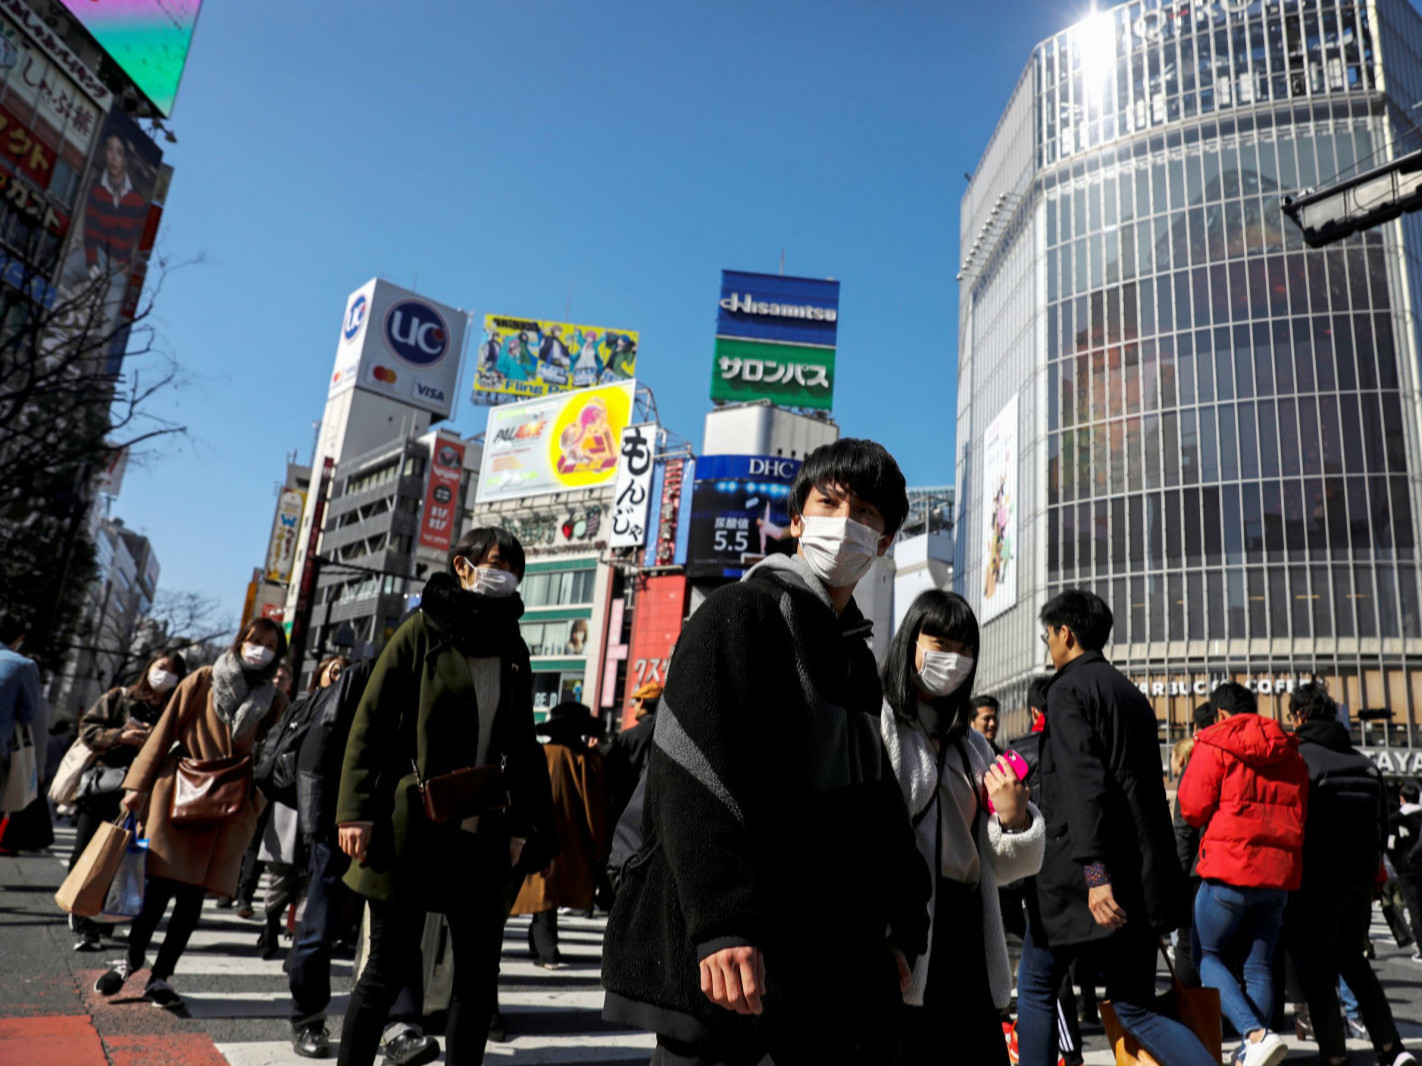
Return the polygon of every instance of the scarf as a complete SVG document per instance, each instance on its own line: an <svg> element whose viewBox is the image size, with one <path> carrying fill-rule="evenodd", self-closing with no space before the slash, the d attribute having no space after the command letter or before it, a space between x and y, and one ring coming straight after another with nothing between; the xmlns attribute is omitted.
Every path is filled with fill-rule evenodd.
<svg viewBox="0 0 1422 1066"><path fill-rule="evenodd" d="M497 657L503 659L516 652L521 642L518 620L525 609L518 594L499 598L488 597L463 589L456 578L447 572L438 572L429 579L423 592L420 607L426 618L442 638L467 657Z"/></svg>
<svg viewBox="0 0 1422 1066"><path fill-rule="evenodd" d="M234 654L229 651L222 654L212 666L212 706L217 717L228 726L234 741L250 733L270 710L277 690L270 680L261 676L265 671L248 673Z"/></svg>

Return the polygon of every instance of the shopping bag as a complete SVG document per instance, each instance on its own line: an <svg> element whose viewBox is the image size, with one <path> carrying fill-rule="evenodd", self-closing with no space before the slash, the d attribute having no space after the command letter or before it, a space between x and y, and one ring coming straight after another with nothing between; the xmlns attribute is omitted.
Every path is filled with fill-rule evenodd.
<svg viewBox="0 0 1422 1066"><path fill-rule="evenodd" d="M39 796L38 777L39 764L32 730L29 725L16 725L9 744L9 762L3 788L0 792L0 811L11 813L22 811Z"/></svg>
<svg viewBox="0 0 1422 1066"><path fill-rule="evenodd" d="M1194 1033L1214 1061L1221 1061L1223 1045L1219 991L1211 988L1186 988L1179 980L1163 940L1160 945L1171 977L1171 990L1157 997L1156 1010L1179 1022ZM1102 1002L1099 1009L1102 1023L1109 1043L1114 1051L1116 1066L1159 1066L1159 1062L1122 1028L1110 1003Z"/></svg>
<svg viewBox="0 0 1422 1066"><path fill-rule="evenodd" d="M85 771L93 765L98 756L82 739L76 739L68 749L49 787L48 796L57 805L71 804L76 799L81 777Z"/></svg>
<svg viewBox="0 0 1422 1066"><path fill-rule="evenodd" d="M102 912L111 886L136 832L136 822L131 814L121 821L101 824L55 895L56 902L62 910L81 917L96 917Z"/></svg>
<svg viewBox="0 0 1422 1066"><path fill-rule="evenodd" d="M130 921L137 917L143 907L146 875L147 840L135 837L130 840L107 893L99 920L111 923Z"/></svg>

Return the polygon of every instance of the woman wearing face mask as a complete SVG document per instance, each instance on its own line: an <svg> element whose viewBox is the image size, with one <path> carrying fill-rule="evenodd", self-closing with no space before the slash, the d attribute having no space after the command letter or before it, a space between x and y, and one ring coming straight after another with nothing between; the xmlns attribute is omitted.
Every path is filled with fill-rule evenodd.
<svg viewBox="0 0 1422 1066"><path fill-rule="evenodd" d="M148 878L143 908L130 929L127 955L97 980L96 991L108 997L118 993L130 975L145 966L145 953L170 901L177 901L143 996L160 1007L178 1008L183 1001L168 981L199 920L205 895L231 896L236 890L241 860L266 801L247 778L246 799L236 814L191 826L173 820L179 758L170 755L175 746L188 761L208 762L250 755L288 705L271 682L287 644L283 630L270 619L251 619L213 666L196 670L179 684L162 716L146 738L125 779L123 808L138 815L149 844L147 863Z"/></svg>
<svg viewBox="0 0 1422 1066"><path fill-rule="evenodd" d="M78 860L100 824L114 820L120 811L123 772L132 762L154 724L158 722L173 691L186 673L186 665L180 653L160 654L151 660L136 683L106 691L80 719L79 738L99 757L83 775L75 805L77 811L76 838L70 865ZM113 927L86 917L71 917L71 925L79 936L73 948L77 951L100 951L101 937Z"/></svg>
<svg viewBox="0 0 1422 1066"><path fill-rule="evenodd" d="M966 1062L1006 1066L1008 1060L999 1014L1009 1003L1012 984L997 887L1037 873L1044 853L1045 823L1005 758L997 757L985 738L970 728L972 691L979 640L978 623L966 601L952 593L930 589L915 600L895 636L883 668L885 700L880 732L907 802L920 853L936 876L930 907L930 950L916 961L905 999L909 1006L903 1062L928 1062L951 1050Z"/></svg>
<svg viewBox="0 0 1422 1066"><path fill-rule="evenodd" d="M448 922L454 960L454 981L446 1030L446 1063L481 1063L494 1007L507 891L533 861L523 847L551 804L546 764L534 735L530 657L517 625L524 608L516 590L524 572L524 551L516 538L502 528L484 527L468 531L451 550L448 572L435 574L425 586L419 610L401 625L378 659L357 709L346 747L336 812L339 846L353 860L344 882L369 901L370 950L367 963L351 996L340 1040L339 1063L369 1066L374 1060L389 1011L409 973L417 967L426 911L442 911ZM386 1059L430 1061L439 1050L432 1036L405 1036L386 1046ZM459 780L477 783L462 796L450 796L444 785Z"/></svg>

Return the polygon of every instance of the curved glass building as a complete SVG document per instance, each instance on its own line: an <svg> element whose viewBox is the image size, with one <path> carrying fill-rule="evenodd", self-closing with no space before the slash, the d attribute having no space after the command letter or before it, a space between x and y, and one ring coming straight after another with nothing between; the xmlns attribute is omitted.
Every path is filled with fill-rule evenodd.
<svg viewBox="0 0 1422 1066"><path fill-rule="evenodd" d="M1117 620L1109 656L1154 698L1166 738L1188 724L1191 708L1225 677L1250 683L1267 713L1300 680L1323 678L1355 722L1390 709L1392 725L1373 720L1354 735L1372 748L1396 747L1401 770L1422 738L1422 610L1418 576L1419 426L1418 374L1422 217L1412 215L1321 250L1308 249L1281 211L1282 197L1379 164L1417 145L1422 111L1422 18L1403 0L1178 1L1143 0L1099 12L1035 48L962 201L956 581L986 621L978 683L1019 707L1027 678L1045 664L1035 614L1061 587L1091 587L1111 604Z"/></svg>

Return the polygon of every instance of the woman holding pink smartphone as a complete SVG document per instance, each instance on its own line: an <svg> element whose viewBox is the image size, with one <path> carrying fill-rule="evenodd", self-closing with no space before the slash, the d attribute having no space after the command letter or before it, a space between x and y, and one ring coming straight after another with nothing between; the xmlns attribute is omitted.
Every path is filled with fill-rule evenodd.
<svg viewBox="0 0 1422 1066"><path fill-rule="evenodd" d="M1012 982L997 888L1038 872L1045 847L1045 823L1027 795L1025 762L1012 751L997 757L988 741L970 728L972 687L979 645L979 626L967 601L953 593L929 589L915 600L894 638L883 668L884 705L880 731L914 826L919 850L935 879L930 904L930 948L915 964L905 999L909 1006L903 1062L929 1062L950 1042L966 1062L1004 1066L1009 1062L999 1018L1010 999Z"/></svg>

